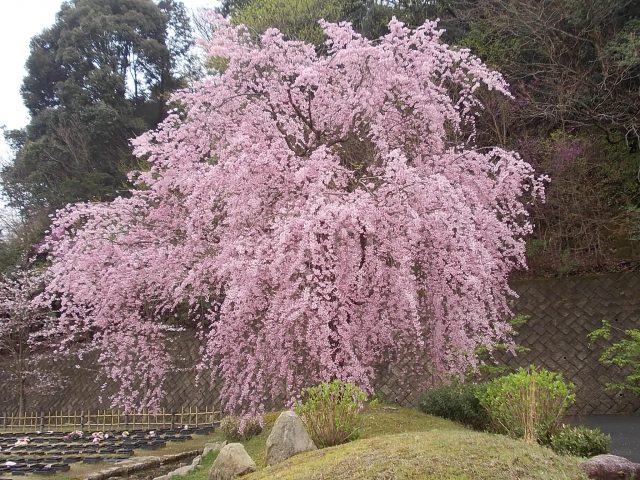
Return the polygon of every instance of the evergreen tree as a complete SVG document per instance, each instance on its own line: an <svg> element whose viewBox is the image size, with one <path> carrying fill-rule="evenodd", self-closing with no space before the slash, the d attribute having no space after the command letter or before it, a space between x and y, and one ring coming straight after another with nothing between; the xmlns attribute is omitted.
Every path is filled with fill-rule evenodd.
<svg viewBox="0 0 640 480"><path fill-rule="evenodd" d="M27 218L55 210L73 202L110 199L118 195L126 184L126 173L133 165L128 140L156 124L165 116L168 94L185 83L185 78L191 65L189 53L193 42L187 14L182 2L166 0L155 3L150 0L74 0L63 3L53 25L32 39L22 93L26 105L31 115L31 122L24 130L6 132L6 136L15 150L15 161L2 170L2 184L11 205Z"/></svg>

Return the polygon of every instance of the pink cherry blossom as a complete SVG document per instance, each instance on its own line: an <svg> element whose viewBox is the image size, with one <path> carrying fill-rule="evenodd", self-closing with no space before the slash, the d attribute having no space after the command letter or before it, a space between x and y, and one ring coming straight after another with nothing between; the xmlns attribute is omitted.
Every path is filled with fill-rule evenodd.
<svg viewBox="0 0 640 480"><path fill-rule="evenodd" d="M136 187L126 199L70 206L58 213L46 244L51 259L49 293L61 303L58 331L69 341L90 338L109 377L121 385L113 404L127 408L158 407L167 387L163 381L171 366L166 344L176 325L195 326L204 342L201 367L223 382L221 400L226 411L252 415L298 394L303 387L338 377L372 392L380 375L388 371L426 386L474 368L478 349L510 340L508 299L515 295L507 283L510 272L525 265L523 237L530 232L526 204L543 197L542 181L515 152L474 145L474 115L482 106L473 92L482 87L509 95L504 79L467 51L445 46L435 22L410 30L394 18L389 34L373 42L355 33L349 24L322 23L328 39L323 54L312 45L286 39L273 28L254 41L246 28L216 18L216 34L205 46L209 54L227 59L225 70L174 96L177 107L158 128L134 140L135 152L150 168L131 174Z"/></svg>

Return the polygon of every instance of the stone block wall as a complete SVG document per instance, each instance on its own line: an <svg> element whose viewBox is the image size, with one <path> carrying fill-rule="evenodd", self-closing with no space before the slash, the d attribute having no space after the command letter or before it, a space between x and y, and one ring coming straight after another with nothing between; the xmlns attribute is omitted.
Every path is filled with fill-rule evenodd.
<svg viewBox="0 0 640 480"><path fill-rule="evenodd" d="M640 272L621 273L574 277L532 280L514 283L513 287L520 295L514 306L514 312L530 316L526 325L520 328L516 341L530 350L513 358L503 358L506 363L515 366L526 366L532 363L561 373L575 384L577 400L572 412L579 414L611 414L640 412L640 399L626 392L606 390L606 384L619 382L623 377L623 371L616 367L602 365L598 360L605 344L601 340L590 346L587 335L598 327L605 318L614 326L621 329L640 328Z"/></svg>

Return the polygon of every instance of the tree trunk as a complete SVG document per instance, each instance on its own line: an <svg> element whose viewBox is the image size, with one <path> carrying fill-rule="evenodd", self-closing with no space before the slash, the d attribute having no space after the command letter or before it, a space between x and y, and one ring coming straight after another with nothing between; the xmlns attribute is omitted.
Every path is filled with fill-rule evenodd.
<svg viewBox="0 0 640 480"><path fill-rule="evenodd" d="M21 371L21 374L19 382L19 388L18 409L18 416L23 416L25 411L25 380Z"/></svg>

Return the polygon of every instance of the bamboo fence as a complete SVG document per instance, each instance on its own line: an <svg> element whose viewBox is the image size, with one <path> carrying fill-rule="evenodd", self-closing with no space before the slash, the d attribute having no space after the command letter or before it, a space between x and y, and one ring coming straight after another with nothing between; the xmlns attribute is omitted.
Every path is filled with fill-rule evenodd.
<svg viewBox="0 0 640 480"><path fill-rule="evenodd" d="M9 413L3 413L0 417L0 431L10 432L45 431L65 431L80 430L87 431L142 430L149 430L163 428L174 428L211 426L220 420L220 412L213 407L202 408L196 406L168 412L163 409L157 412L152 412L147 410L137 413L126 413L113 409L52 411L46 412L33 412L20 415Z"/></svg>

